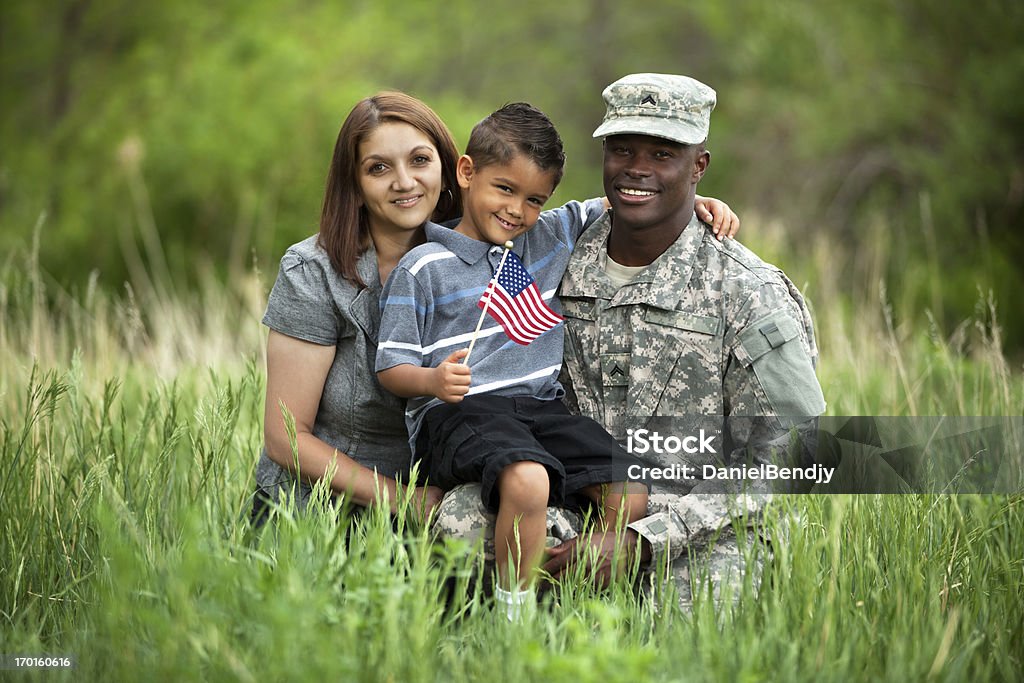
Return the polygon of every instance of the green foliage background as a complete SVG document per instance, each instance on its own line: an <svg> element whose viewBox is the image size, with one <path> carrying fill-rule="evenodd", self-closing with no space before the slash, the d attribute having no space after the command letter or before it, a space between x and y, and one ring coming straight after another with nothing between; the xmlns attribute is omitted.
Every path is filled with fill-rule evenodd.
<svg viewBox="0 0 1024 683"><path fill-rule="evenodd" d="M1024 255L1020 228L1024 198L1024 101L1015 94L1024 73L1024 4L1010 0L936 3L925 0L683 2L667 0L633 3L522 0L509 6L468 1L336 2L63 0L41 3L14 0L0 6L0 254L22 259L38 236L41 268L64 286L85 283L92 272L109 288L151 272L187 291L210 268L226 276L255 262L272 273L285 246L315 231L326 166L340 123L357 100L383 88L406 89L436 107L461 144L473 123L503 102L527 99L551 114L566 141L570 169L555 201L600 194L600 145L589 136L604 111L599 91L617 77L636 70L689 73L720 92L710 140L714 161L700 191L726 199L753 227L761 219L782 223L789 245L774 258L801 284L801 260L812 248L834 250L851 294L884 280L906 316L930 312L947 331L971 312L980 291L994 290L1010 351L1024 348L1024 317L1012 294L1024 283L1018 264ZM882 272L860 268L867 235L884 233L887 255ZM742 236L757 247L756 227Z"/></svg>
<svg viewBox="0 0 1024 683"><path fill-rule="evenodd" d="M76 669L21 671L18 680L286 680L296 675L349 680L684 680L1018 680L1024 658L1024 506L1020 495L788 497L768 522L791 520L759 593L745 583L734 608L701 595L691 616L638 600L626 589L596 596L581 578L527 624L509 626L467 582L477 553L435 543L375 511L350 526L329 512L298 517L280 509L272 532L254 536L247 522L263 399L261 312L283 248L314 231L329 157L340 123L356 101L384 87L412 91L437 109L462 143L473 123L504 102L527 99L551 114L565 137L570 169L555 201L600 194L600 146L589 137L603 112L599 91L624 73L648 70L691 74L719 90L710 143L714 161L700 191L726 199L744 219L743 241L786 270L816 305L821 380L831 415L1024 415L1024 383L1016 356L1024 352L1024 309L1017 303L1024 243L1018 232L1024 195L1024 101L1015 93L1024 73L1024 4L1014 1L839 0L584 2L407 2L8 0L0 4L0 654L74 655Z"/></svg>

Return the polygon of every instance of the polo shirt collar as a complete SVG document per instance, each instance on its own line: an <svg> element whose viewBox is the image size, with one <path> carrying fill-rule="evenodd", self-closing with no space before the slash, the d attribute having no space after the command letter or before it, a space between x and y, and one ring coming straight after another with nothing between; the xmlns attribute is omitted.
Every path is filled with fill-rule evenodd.
<svg viewBox="0 0 1024 683"><path fill-rule="evenodd" d="M428 241L439 243L469 265L473 265L485 256L494 245L473 239L457 232L452 228L447 228L428 221L425 225L425 233Z"/></svg>

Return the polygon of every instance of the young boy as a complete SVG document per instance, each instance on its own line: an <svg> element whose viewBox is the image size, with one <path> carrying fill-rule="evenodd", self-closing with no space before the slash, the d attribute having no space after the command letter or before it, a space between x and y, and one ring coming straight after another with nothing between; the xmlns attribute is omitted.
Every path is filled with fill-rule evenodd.
<svg viewBox="0 0 1024 683"><path fill-rule="evenodd" d="M564 392L557 379L561 368L564 330L553 295L564 272L576 239L605 210L601 199L540 212L562 177L564 158L561 139L548 117L530 105L518 102L499 109L476 126L456 170L463 193L463 217L454 230L427 223L427 243L410 251L394 270L384 288L376 368L380 384L397 395L410 398L406 413L414 455L423 460L430 483L448 489L465 482L481 482L484 505L497 509L495 541L498 582L495 597L508 605L510 617L530 594L526 589L543 553L547 507L581 494L601 506L601 525L614 525L620 512L626 524L646 516L647 490L642 484L626 483L625 470L634 460L595 421L570 414L559 399ZM476 337L469 364L462 363L480 316L478 301L502 261L507 241L554 310L534 301L533 306L547 323L526 322L527 332L506 331L489 319ZM504 279L517 271L511 252L502 270ZM514 278L522 285L530 279L520 270ZM497 296L487 308L499 308Z"/></svg>

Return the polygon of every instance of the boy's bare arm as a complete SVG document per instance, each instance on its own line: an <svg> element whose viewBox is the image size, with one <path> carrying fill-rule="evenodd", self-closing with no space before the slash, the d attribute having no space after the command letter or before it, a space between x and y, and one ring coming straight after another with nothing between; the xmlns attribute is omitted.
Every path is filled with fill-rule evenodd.
<svg viewBox="0 0 1024 683"><path fill-rule="evenodd" d="M721 242L724 238L732 238L739 231L740 225L739 217L731 209L727 204L717 199L695 195L695 210L699 219L711 225L713 232Z"/></svg>
<svg viewBox="0 0 1024 683"><path fill-rule="evenodd" d="M460 402L469 390L471 382L471 372L469 367L459 363L467 355L467 349L461 349L454 352L435 368L420 367L409 364L402 364L377 372L378 379L383 387L397 396L407 398L419 396L434 396L448 403Z"/></svg>

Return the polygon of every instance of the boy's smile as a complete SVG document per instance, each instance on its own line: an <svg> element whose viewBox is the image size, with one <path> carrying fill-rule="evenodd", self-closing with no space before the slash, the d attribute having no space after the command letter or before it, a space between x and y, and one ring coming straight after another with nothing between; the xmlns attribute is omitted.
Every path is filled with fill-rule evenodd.
<svg viewBox="0 0 1024 683"><path fill-rule="evenodd" d="M463 155L458 162L457 174L464 198L464 216L455 230L474 239L499 245L514 239L528 230L536 223L545 203L553 192L555 184L555 171L543 170L528 158L517 154L507 163L476 167L470 157Z"/></svg>

